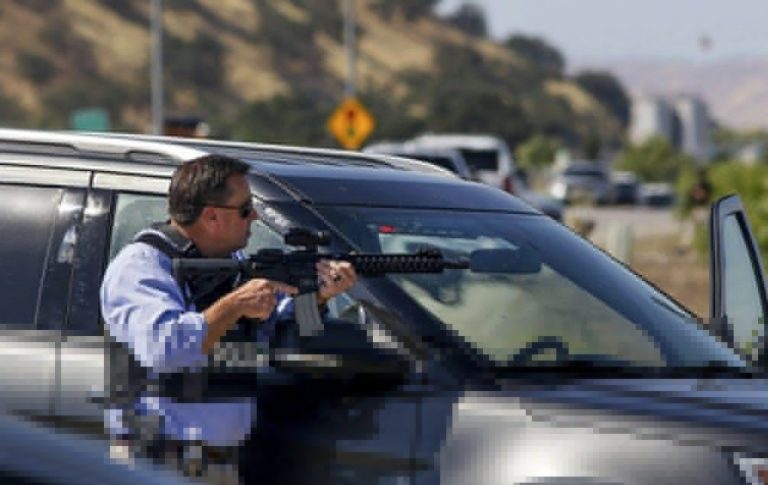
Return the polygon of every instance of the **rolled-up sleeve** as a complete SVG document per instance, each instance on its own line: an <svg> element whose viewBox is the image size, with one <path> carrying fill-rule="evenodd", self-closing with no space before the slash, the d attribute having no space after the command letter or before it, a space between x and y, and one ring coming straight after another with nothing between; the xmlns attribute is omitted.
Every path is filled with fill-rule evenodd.
<svg viewBox="0 0 768 485"><path fill-rule="evenodd" d="M189 368L198 368L206 364L207 356L203 354L202 347L207 331L207 325L202 314L188 309L181 291L172 275L170 259L151 246L136 242L125 247L110 265L105 274L101 288L101 310L109 333L116 340L129 346L140 364L157 372L173 372Z"/></svg>

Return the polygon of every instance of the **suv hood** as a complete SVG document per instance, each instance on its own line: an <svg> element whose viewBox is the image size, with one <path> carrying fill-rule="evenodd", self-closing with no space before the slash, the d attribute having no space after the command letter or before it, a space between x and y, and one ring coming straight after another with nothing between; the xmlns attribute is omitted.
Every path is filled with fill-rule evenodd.
<svg viewBox="0 0 768 485"><path fill-rule="evenodd" d="M549 414L546 410L561 409L557 415L558 423L565 424L570 419L589 416L597 423L602 420L629 428L648 428L660 433L674 434L679 439L695 435L698 440L705 439L716 446L744 446L746 441L758 446L760 452L768 452L768 379L748 379L721 378L717 379L640 379L586 380L553 387L525 387L513 392L522 402L538 403L531 412Z"/></svg>
<svg viewBox="0 0 768 485"><path fill-rule="evenodd" d="M550 385L508 381L501 392L474 391L463 394L453 407L448 435L432 449L440 449L441 483L531 484L542 483L650 485L689 483L712 485L743 484L743 469L739 470L741 453L748 457L763 456L768 450L768 383L764 380L641 379L637 380L586 380Z"/></svg>

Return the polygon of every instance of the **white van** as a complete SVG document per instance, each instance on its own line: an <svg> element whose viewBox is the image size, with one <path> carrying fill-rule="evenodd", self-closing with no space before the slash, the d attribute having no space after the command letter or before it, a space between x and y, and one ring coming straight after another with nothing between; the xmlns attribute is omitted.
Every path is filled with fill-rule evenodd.
<svg viewBox="0 0 768 485"><path fill-rule="evenodd" d="M534 207L558 221L562 221L563 204L554 198L537 193L529 188L525 180L518 171L514 159L506 142L498 136L483 134L424 134L413 139L405 145L422 147L432 149L449 149L458 150L463 156L466 164L472 173L472 178L486 184L503 190L519 197Z"/></svg>
<svg viewBox="0 0 768 485"><path fill-rule="evenodd" d="M425 134L413 139L412 144L433 148L456 149L461 152L474 177L478 180L489 185L502 189L510 193L515 193L515 175L516 169L514 159L505 141L498 137L491 135L449 134Z"/></svg>

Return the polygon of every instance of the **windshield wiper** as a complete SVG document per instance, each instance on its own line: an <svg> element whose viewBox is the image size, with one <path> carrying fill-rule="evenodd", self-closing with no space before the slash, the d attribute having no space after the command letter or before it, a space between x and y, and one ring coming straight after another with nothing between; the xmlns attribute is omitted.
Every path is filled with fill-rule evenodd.
<svg viewBox="0 0 768 485"><path fill-rule="evenodd" d="M630 377L655 376L659 369L655 368L632 365L628 362L616 359L599 358L593 359L576 356L560 361L535 362L517 363L510 362L500 368L505 376L532 374L537 374L559 376L607 377Z"/></svg>

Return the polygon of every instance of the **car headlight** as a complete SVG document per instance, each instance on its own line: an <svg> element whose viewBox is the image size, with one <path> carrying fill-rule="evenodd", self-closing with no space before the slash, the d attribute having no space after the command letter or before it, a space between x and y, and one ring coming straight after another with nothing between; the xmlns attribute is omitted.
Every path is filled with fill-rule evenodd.
<svg viewBox="0 0 768 485"><path fill-rule="evenodd" d="M734 460L739 470L741 475L744 479L746 484L751 485L768 485L768 458L758 457L753 457L743 453L734 453Z"/></svg>

